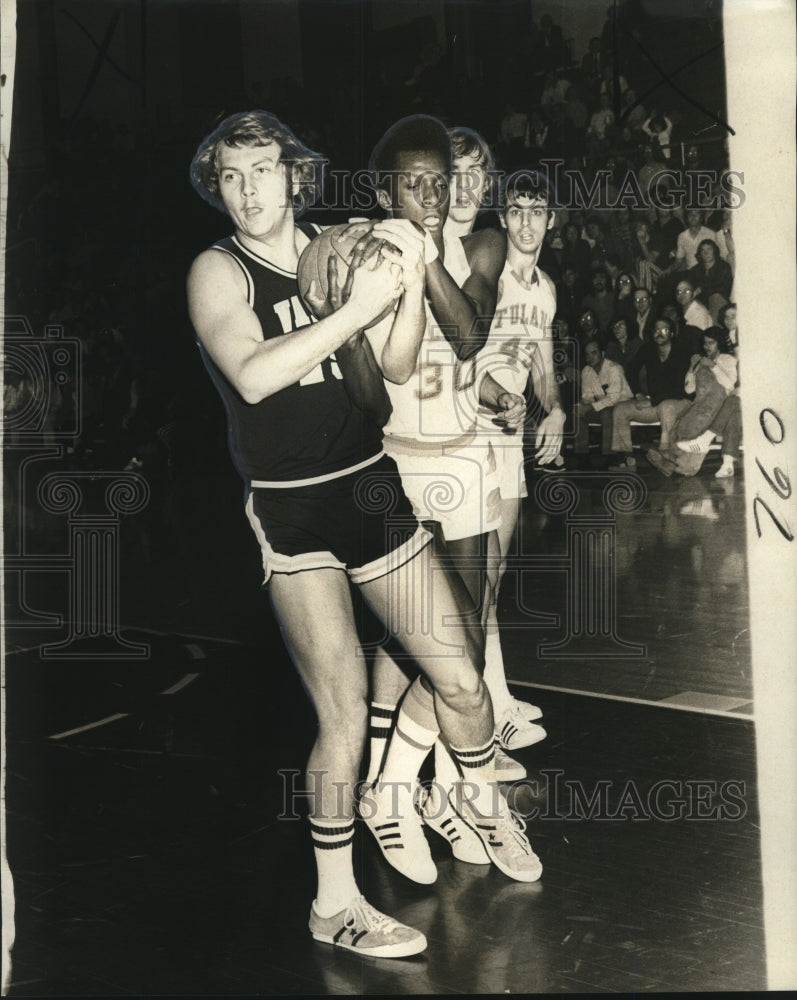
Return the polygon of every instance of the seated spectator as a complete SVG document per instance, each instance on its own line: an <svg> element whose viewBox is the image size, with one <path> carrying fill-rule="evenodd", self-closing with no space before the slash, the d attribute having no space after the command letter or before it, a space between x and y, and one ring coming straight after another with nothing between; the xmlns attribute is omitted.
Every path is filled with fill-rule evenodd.
<svg viewBox="0 0 797 1000"><path fill-rule="evenodd" d="M651 307L652 303L652 294L645 286L635 289L633 298L635 310L635 314L630 328L632 340L635 336L643 343L652 342L652 333L655 317Z"/></svg>
<svg viewBox="0 0 797 1000"><path fill-rule="evenodd" d="M557 312L566 319L570 328L575 329L578 325L582 310L581 303L585 293L583 284L580 280L575 268L567 264L563 269L561 282L557 287Z"/></svg>
<svg viewBox="0 0 797 1000"><path fill-rule="evenodd" d="M609 148L608 131L614 122L614 114L611 108L611 97L607 94L601 94L599 107L592 115L586 132L587 152L593 162L605 156Z"/></svg>
<svg viewBox="0 0 797 1000"><path fill-rule="evenodd" d="M611 227L612 247L613 251L618 257L624 270L629 271L633 270L634 256L634 226L632 225L630 209L625 206L618 206L616 210L611 213Z"/></svg>
<svg viewBox="0 0 797 1000"><path fill-rule="evenodd" d="M591 338L584 346L584 353L587 364L581 372L581 399L576 408L576 425L575 452L579 459L579 467L588 467L587 457L589 448L589 419L599 419L602 429L601 452L606 467L612 444L612 410L616 404L633 396L621 366L605 358L598 341Z"/></svg>
<svg viewBox="0 0 797 1000"><path fill-rule="evenodd" d="M739 342L737 320L737 307L735 302L730 302L720 310L718 317L718 325L722 327L726 330L729 342L738 360L738 352Z"/></svg>
<svg viewBox="0 0 797 1000"><path fill-rule="evenodd" d="M638 385L630 382L629 373L633 371L636 378L637 373L633 368L632 363L642 346L642 341L637 337L629 337L629 325L626 319L618 315L611 323L611 338L606 346L605 357L613 362L622 366L625 375L634 393L638 390Z"/></svg>
<svg viewBox="0 0 797 1000"><path fill-rule="evenodd" d="M613 251L613 243L608 237L598 215L594 213L588 216L585 224L583 236L590 248L590 270L604 269L607 258Z"/></svg>
<svg viewBox="0 0 797 1000"><path fill-rule="evenodd" d="M514 169L519 165L523 158L524 149L528 127L528 116L523 112L517 110L511 102L507 102L499 131L499 141L505 152L507 169Z"/></svg>
<svg viewBox="0 0 797 1000"><path fill-rule="evenodd" d="M688 270L697 264L697 248L704 239L713 239L714 233L703 224L703 212L699 210L689 210L687 214L687 229L682 231L679 235L676 242L676 258L670 266L670 270Z"/></svg>
<svg viewBox="0 0 797 1000"><path fill-rule="evenodd" d="M535 108L531 112L525 145L532 159L537 160L546 156L548 149L549 127L541 109Z"/></svg>
<svg viewBox="0 0 797 1000"><path fill-rule="evenodd" d="M628 322L629 328L635 314L634 297L635 288L634 282L630 274L625 271L620 271L614 281L613 304L613 317L623 316ZM610 332L609 327L606 332Z"/></svg>
<svg viewBox="0 0 797 1000"><path fill-rule="evenodd" d="M664 260L666 255L662 241L658 235L653 233L650 223L644 218L636 222L633 229L632 251L637 284L639 288L644 288L652 292L656 291Z"/></svg>
<svg viewBox="0 0 797 1000"><path fill-rule="evenodd" d="M694 400L679 417L673 429L669 448L650 449L647 457L655 467L668 477L674 473L690 477L699 471L714 435L710 429L728 396L735 390L737 378L737 363L731 352L724 331L715 326L703 332L703 353L693 356L685 380L685 389L688 394L694 394ZM730 465L731 473L725 472L722 477L733 474L733 459L729 457L729 463L723 462L726 469ZM733 411L731 406L723 419L731 420ZM738 439L730 445L738 452Z"/></svg>
<svg viewBox="0 0 797 1000"><path fill-rule="evenodd" d="M576 273L580 283L586 283L590 272L590 246L588 242L581 238L578 225L571 221L565 225L562 233L563 247L561 254L561 264L563 272L568 268L572 268Z"/></svg>
<svg viewBox="0 0 797 1000"><path fill-rule="evenodd" d="M636 470L630 425L631 421L649 424L661 422L661 449L670 447L672 430L678 418L690 405L685 388L685 377L690 365L690 355L674 340L675 328L673 322L664 316L655 321L653 342L643 346L630 366L634 382L638 381L638 374L644 365L648 394L638 392L635 398L616 404L613 413L612 451L620 457L620 463L611 468L618 471Z"/></svg>
<svg viewBox="0 0 797 1000"><path fill-rule="evenodd" d="M607 57L601 50L601 39L593 36L588 43L588 50L583 57L581 63L581 74L586 87L593 92L599 87L603 70L607 64L611 65Z"/></svg>
<svg viewBox="0 0 797 1000"><path fill-rule="evenodd" d="M601 337L605 339L614 311L614 298L608 287L608 281L604 270L600 269L593 272L591 278L591 291L582 299L582 308L592 310L597 319Z"/></svg>
<svg viewBox="0 0 797 1000"><path fill-rule="evenodd" d="M636 93L633 89L629 88L624 91L622 98L622 106L621 119L622 123L626 124L632 132L641 131L642 125L647 118L647 113L642 103L637 103Z"/></svg>
<svg viewBox="0 0 797 1000"><path fill-rule="evenodd" d="M582 359L583 357L583 348L587 341L591 339L602 341L602 337L595 312L590 308L584 308L579 316L577 335Z"/></svg>
<svg viewBox="0 0 797 1000"><path fill-rule="evenodd" d="M735 272L735 246L732 234L732 212L728 209L724 209L721 228L715 231L714 238L719 250L720 257L730 265L732 273Z"/></svg>
<svg viewBox="0 0 797 1000"><path fill-rule="evenodd" d="M694 327L702 331L714 325L709 310L696 298L696 287L694 282L691 278L685 277L679 280L675 290L675 298L678 305L681 309L684 323L688 327Z"/></svg>
<svg viewBox="0 0 797 1000"><path fill-rule="evenodd" d="M698 263L687 272L687 277L693 286L696 300L707 308L714 326L718 321L719 310L730 300L733 279L733 275L729 264L720 258L718 246L713 239L704 239L699 245L697 251Z"/></svg>
<svg viewBox="0 0 797 1000"><path fill-rule="evenodd" d="M669 301L661 309L661 315L673 322L674 340L686 350L690 356L700 352L702 345L702 335L703 331L700 327L685 324L681 308L674 302Z"/></svg>
<svg viewBox="0 0 797 1000"><path fill-rule="evenodd" d="M603 68L601 75L600 90L600 95L607 94L613 103L614 98L615 78L613 72L613 68L610 64ZM622 101L622 98L628 90L628 83L626 79L622 74L618 74L617 81L619 91Z"/></svg>

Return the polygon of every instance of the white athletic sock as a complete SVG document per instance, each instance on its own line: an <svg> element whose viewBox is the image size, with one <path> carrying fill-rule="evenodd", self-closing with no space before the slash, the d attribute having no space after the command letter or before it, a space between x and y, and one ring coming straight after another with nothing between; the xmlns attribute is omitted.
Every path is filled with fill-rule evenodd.
<svg viewBox="0 0 797 1000"><path fill-rule="evenodd" d="M504 664L500 642L500 637L497 624L493 625L488 623L486 632L484 680L490 694L496 723L499 721L504 712L511 704L512 696L507 685Z"/></svg>
<svg viewBox="0 0 797 1000"><path fill-rule="evenodd" d="M413 782L417 777L421 767L440 733L435 711L433 695L422 685L420 675L408 689L401 703L393 733L388 746L381 777L381 782Z"/></svg>
<svg viewBox="0 0 797 1000"><path fill-rule="evenodd" d="M460 780L460 773L454 759L442 740L438 739L434 745L434 757L435 769L434 780L447 794L456 781Z"/></svg>
<svg viewBox="0 0 797 1000"><path fill-rule="evenodd" d="M369 786L375 782L380 774L385 753L393 727L397 706L371 702L369 712L369 762L365 780Z"/></svg>
<svg viewBox="0 0 797 1000"><path fill-rule="evenodd" d="M495 815L498 808L496 798L499 794L494 765L495 749L494 738L480 747L457 748L451 746L451 751L462 772L464 782L472 787L463 789L463 794L468 795L470 800L482 815Z"/></svg>
<svg viewBox="0 0 797 1000"><path fill-rule="evenodd" d="M352 854L352 845L354 833L354 820L323 820L310 817L310 822L318 879L318 889L314 906L320 917L330 917L345 909L360 893L353 873Z"/></svg>

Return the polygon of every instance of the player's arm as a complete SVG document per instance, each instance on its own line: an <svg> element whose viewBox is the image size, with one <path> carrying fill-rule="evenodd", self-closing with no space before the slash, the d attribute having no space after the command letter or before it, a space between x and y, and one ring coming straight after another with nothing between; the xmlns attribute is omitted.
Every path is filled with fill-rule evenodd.
<svg viewBox="0 0 797 1000"><path fill-rule="evenodd" d="M401 273L402 294L396 312L368 332L377 361L385 378L396 384L405 384L416 370L419 350L426 329L424 241L422 235L406 220L390 220L389 243L381 246L380 252L384 259L397 266Z"/></svg>
<svg viewBox="0 0 797 1000"><path fill-rule="evenodd" d="M377 364L370 344L363 330L359 330L334 352L348 394L353 403L361 410L372 415L381 427L386 424L392 411L392 405L386 390L382 374Z"/></svg>
<svg viewBox="0 0 797 1000"><path fill-rule="evenodd" d="M389 418L392 408L381 373L376 363L371 346L365 336L363 329L359 329L336 350L335 357L349 398L359 409L370 414L383 427ZM344 286L340 282L337 257L333 254L329 257L327 269L327 296L325 301L320 288L312 281L305 297L317 317L323 318L338 310L350 296L356 268L368 263L363 247L357 246L354 251Z"/></svg>
<svg viewBox="0 0 797 1000"><path fill-rule="evenodd" d="M461 289L450 275L439 257L426 266L426 292L433 315L458 358L465 361L479 352L486 342L496 307L498 282L506 258L506 239L499 230L486 229L465 238L463 242L471 272Z"/></svg>
<svg viewBox="0 0 797 1000"><path fill-rule="evenodd" d="M389 267L360 269L352 284L351 297L339 310L316 323L276 338L264 340L259 320L247 301L244 277L235 261L228 255L209 249L194 260L187 281L189 315L201 342L214 362L247 403L256 403L298 381L343 344L354 333L380 313L394 300L399 291L395 272Z"/></svg>
<svg viewBox="0 0 797 1000"><path fill-rule="evenodd" d="M525 399L520 395L510 392L487 371L482 378L479 387L479 401L485 406L495 411L500 416L500 421L510 427L518 427L525 418L526 408Z"/></svg>
<svg viewBox="0 0 797 1000"><path fill-rule="evenodd" d="M560 454L563 438L565 414L562 408L559 385L556 379L553 360L553 340L549 337L534 342L537 348L531 370L532 384L536 395L547 414L539 425L535 440L536 448L535 457L539 464L545 465L552 461Z"/></svg>

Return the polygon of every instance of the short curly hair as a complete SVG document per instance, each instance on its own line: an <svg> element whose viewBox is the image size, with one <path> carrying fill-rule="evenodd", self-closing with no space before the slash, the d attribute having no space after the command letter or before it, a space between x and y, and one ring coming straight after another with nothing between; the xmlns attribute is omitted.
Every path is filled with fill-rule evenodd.
<svg viewBox="0 0 797 1000"><path fill-rule="evenodd" d="M280 160L286 167L295 216L299 216L313 203L321 189L324 159L297 139L293 132L271 113L261 109L229 115L200 143L190 165L189 175L192 186L203 199L222 212L227 212L220 194L218 165L221 150L224 146L235 148L279 144L281 151Z"/></svg>

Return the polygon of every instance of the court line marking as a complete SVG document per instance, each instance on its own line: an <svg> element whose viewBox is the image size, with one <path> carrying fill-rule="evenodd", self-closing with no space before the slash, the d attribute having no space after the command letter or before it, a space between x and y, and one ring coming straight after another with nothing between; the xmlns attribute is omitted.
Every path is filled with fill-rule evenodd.
<svg viewBox="0 0 797 1000"><path fill-rule="evenodd" d="M658 700L644 699L562 687L508 679L507 683L511 686L516 685L526 688L533 688L568 694L572 694L639 705L689 712L705 715L714 715L726 718L755 721L755 715L681 704Z"/></svg>
<svg viewBox="0 0 797 1000"><path fill-rule="evenodd" d="M170 687L162 691L160 695L172 695L183 689L185 687L198 677L200 676L198 672L188 673L187 674Z"/></svg>
<svg viewBox="0 0 797 1000"><path fill-rule="evenodd" d="M48 737L51 740L58 740L108 724L123 718L129 717L130 713L117 713L101 719Z"/></svg>

